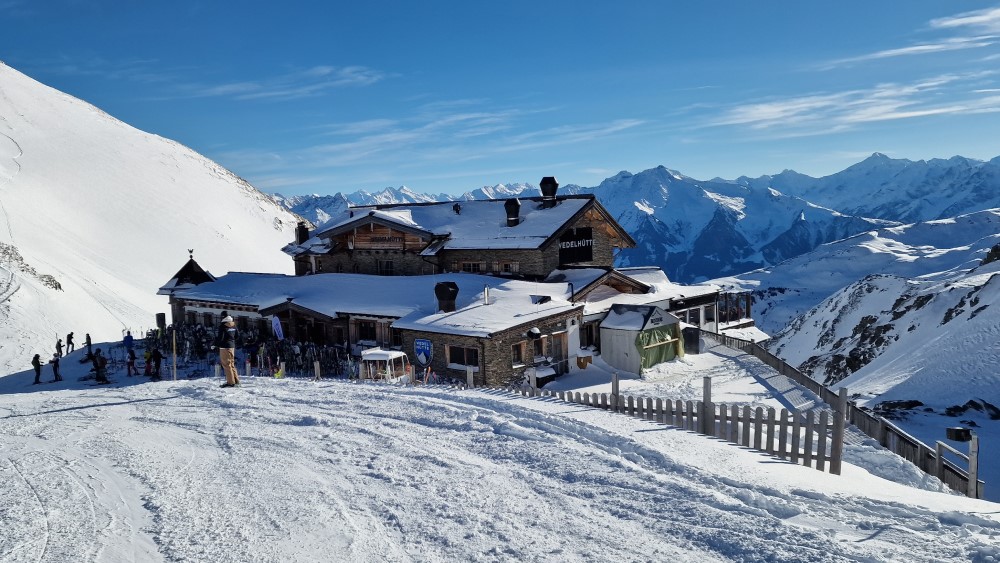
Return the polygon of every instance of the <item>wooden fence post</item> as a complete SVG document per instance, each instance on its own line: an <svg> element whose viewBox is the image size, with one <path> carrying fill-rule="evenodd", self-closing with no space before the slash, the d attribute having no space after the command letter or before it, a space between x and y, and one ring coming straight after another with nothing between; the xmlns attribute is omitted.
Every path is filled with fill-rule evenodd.
<svg viewBox="0 0 1000 563"><path fill-rule="evenodd" d="M841 475L844 444L845 425L847 414L847 387L840 387L837 405L837 412L834 413L834 423L831 450L830 474Z"/></svg>
<svg viewBox="0 0 1000 563"><path fill-rule="evenodd" d="M665 423L664 417L663 402L662 398L657 398L656 401L654 418L656 422L661 423Z"/></svg>
<svg viewBox="0 0 1000 563"><path fill-rule="evenodd" d="M824 410L820 413L819 424L819 429L817 449L818 453L817 458L817 469L821 471L825 471L825 464L827 459L826 448L827 443L828 415L828 411Z"/></svg>
<svg viewBox="0 0 1000 563"><path fill-rule="evenodd" d="M757 407L754 412L754 427L753 431L754 437L754 449L759 451L762 450L763 433L762 428L763 420L764 416L763 407Z"/></svg>
<svg viewBox="0 0 1000 563"><path fill-rule="evenodd" d="M787 451L787 442L788 426L787 421L788 413L787 409L782 408L780 412L780 418L778 426L778 436L779 440L778 451L779 458L786 459Z"/></svg>
<svg viewBox="0 0 1000 563"><path fill-rule="evenodd" d="M702 412L699 413L700 423L700 433L711 436L715 434L714 413L715 409L712 403L711 392L712 381L710 376L703 376L703 391Z"/></svg>
<svg viewBox="0 0 1000 563"><path fill-rule="evenodd" d="M767 443L765 451L771 454L775 452L774 440L775 436L775 410L773 407L769 407L767 413L767 433L766 435Z"/></svg>
<svg viewBox="0 0 1000 563"><path fill-rule="evenodd" d="M807 411L804 429L805 438L804 442L803 461L803 466L811 466L814 425L814 411Z"/></svg>
<svg viewBox="0 0 1000 563"><path fill-rule="evenodd" d="M318 360L314 362L314 381L319 381L322 379L321 374L320 362ZM249 368L249 361L248 363L248 370Z"/></svg>
<svg viewBox="0 0 1000 563"><path fill-rule="evenodd" d="M797 463L799 458L801 425L801 418L800 414L792 412L793 419L792 428L790 461L793 463Z"/></svg>
<svg viewBox="0 0 1000 563"><path fill-rule="evenodd" d="M750 447L750 441L751 425L752 419L750 406L744 406L743 411L743 424L741 440L741 445L745 447Z"/></svg>
<svg viewBox="0 0 1000 563"><path fill-rule="evenodd" d="M619 376L617 372L613 373L611 382L612 386L611 394L613 398L612 405L621 405L622 402L620 398Z"/></svg>
<svg viewBox="0 0 1000 563"><path fill-rule="evenodd" d="M245 377L251 377L251 363L249 359L245 361Z"/></svg>
<svg viewBox="0 0 1000 563"><path fill-rule="evenodd" d="M218 364L214 364L214 375L217 380L220 376L220 372L221 366Z"/></svg>
<svg viewBox="0 0 1000 563"><path fill-rule="evenodd" d="M729 431L729 436L728 441L735 444L739 443L739 407L736 405L731 405L731 421Z"/></svg>
<svg viewBox="0 0 1000 563"><path fill-rule="evenodd" d="M608 398L607 394L601 392L600 397L600 408L605 409L603 410L608 410L609 407Z"/></svg>
<svg viewBox="0 0 1000 563"><path fill-rule="evenodd" d="M968 475L969 481L967 495L972 498L980 498L978 484L978 475L979 439L977 434L973 432L971 435L968 458Z"/></svg>

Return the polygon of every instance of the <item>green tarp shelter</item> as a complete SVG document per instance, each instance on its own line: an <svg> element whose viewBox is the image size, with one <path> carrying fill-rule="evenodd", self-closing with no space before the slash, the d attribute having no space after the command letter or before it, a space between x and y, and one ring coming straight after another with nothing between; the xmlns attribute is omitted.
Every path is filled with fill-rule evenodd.
<svg viewBox="0 0 1000 563"><path fill-rule="evenodd" d="M651 305L636 305L614 304L600 325L601 335L601 356L609 366L628 372L639 374L646 369L684 354L679 319L659 307Z"/></svg>

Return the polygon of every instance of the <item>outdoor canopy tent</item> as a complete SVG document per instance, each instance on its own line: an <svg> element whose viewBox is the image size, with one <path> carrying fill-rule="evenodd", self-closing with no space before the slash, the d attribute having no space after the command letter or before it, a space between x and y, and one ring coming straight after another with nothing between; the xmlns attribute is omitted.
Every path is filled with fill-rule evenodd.
<svg viewBox="0 0 1000 563"><path fill-rule="evenodd" d="M600 325L601 337L601 357L609 366L632 373L640 374L642 370L684 354L679 319L657 306L643 305L615 304Z"/></svg>
<svg viewBox="0 0 1000 563"><path fill-rule="evenodd" d="M360 378L380 379L403 382L405 377L407 382L412 374L412 370L407 356L404 352L396 350L387 350L379 348L373 348L362 351L361 355Z"/></svg>

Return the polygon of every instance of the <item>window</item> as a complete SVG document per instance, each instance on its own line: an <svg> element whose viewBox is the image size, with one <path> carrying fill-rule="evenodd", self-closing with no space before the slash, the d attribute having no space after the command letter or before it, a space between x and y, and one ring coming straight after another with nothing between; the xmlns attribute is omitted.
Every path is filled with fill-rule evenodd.
<svg viewBox="0 0 1000 563"><path fill-rule="evenodd" d="M402 348L403 342L402 331L394 328L390 328L390 332L391 346L397 348Z"/></svg>
<svg viewBox="0 0 1000 563"><path fill-rule="evenodd" d="M503 274L517 274L519 271L519 262L515 261L497 261L493 263L493 272Z"/></svg>
<svg viewBox="0 0 1000 563"><path fill-rule="evenodd" d="M393 260L378 260L378 266L377 264L378 271L378 275L389 276L394 275L393 266Z"/></svg>
<svg viewBox="0 0 1000 563"><path fill-rule="evenodd" d="M375 321L358 320L357 323L357 328L358 340L372 341L373 343L376 339L376 325Z"/></svg>
<svg viewBox="0 0 1000 563"><path fill-rule="evenodd" d="M688 311L688 318L687 322L692 325L701 326L701 317L699 308L695 308Z"/></svg>
<svg viewBox="0 0 1000 563"><path fill-rule="evenodd" d="M482 273L486 270L484 262L461 262L461 271L468 273Z"/></svg>
<svg viewBox="0 0 1000 563"><path fill-rule="evenodd" d="M704 319L706 323L711 323L715 321L716 311L716 307L713 303L713 305L706 305L704 308Z"/></svg>
<svg viewBox="0 0 1000 563"><path fill-rule="evenodd" d="M474 371L478 371L479 361L479 351L475 348L468 348L448 345L446 348L449 366L456 370L460 367L469 366L475 368Z"/></svg>
<svg viewBox="0 0 1000 563"><path fill-rule="evenodd" d="M512 345L511 349L512 355L512 366L517 367L525 365L525 353L526 343L523 341Z"/></svg>

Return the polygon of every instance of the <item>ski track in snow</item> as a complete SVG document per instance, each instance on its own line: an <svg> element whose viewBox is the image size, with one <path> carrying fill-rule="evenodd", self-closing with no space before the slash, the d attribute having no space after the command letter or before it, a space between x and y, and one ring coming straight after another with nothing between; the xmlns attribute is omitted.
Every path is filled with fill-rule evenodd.
<svg viewBox="0 0 1000 563"><path fill-rule="evenodd" d="M214 379L83 391L69 400L56 393L20 395L0 422L0 444L7 460L0 468L0 560L7 561L308 561L317 558L358 561L600 561L604 560L749 561L960 561L1000 558L998 518L957 512L940 514L926 508L844 494L742 481L735 475L699 470L675 458L697 446L705 466L726 465L735 456L751 456L752 463L791 465L675 428L548 399L530 399L499 392L419 388L249 378L236 393L219 392Z"/></svg>

